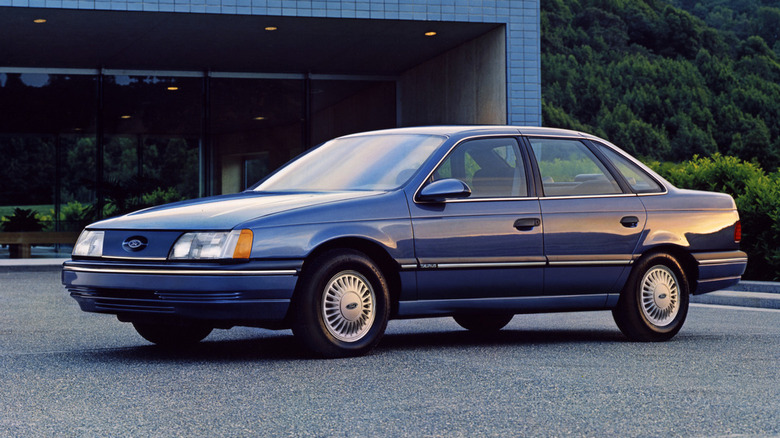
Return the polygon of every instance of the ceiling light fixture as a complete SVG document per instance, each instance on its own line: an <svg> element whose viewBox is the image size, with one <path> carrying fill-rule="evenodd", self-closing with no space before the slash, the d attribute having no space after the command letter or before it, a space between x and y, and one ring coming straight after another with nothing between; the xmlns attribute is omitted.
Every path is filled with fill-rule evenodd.
<svg viewBox="0 0 780 438"><path fill-rule="evenodd" d="M428 37L432 37L438 34L434 31L428 31L427 33L426 31L424 35Z"/></svg>
<svg viewBox="0 0 780 438"><path fill-rule="evenodd" d="M123 115L119 117L122 119L130 119L131 117L131 115Z"/></svg>
<svg viewBox="0 0 780 438"><path fill-rule="evenodd" d="M46 23L47 21L47 20L42 18L38 18L33 20L34 23L39 24Z"/></svg>
<svg viewBox="0 0 780 438"><path fill-rule="evenodd" d="M256 116L258 117L254 117L253 120L264 120L267 118L263 116Z"/></svg>
<svg viewBox="0 0 780 438"><path fill-rule="evenodd" d="M269 31L275 31L279 29L275 26L268 26L264 28L266 29L264 30Z"/></svg>
<svg viewBox="0 0 780 438"><path fill-rule="evenodd" d="M179 87L175 86L168 86L167 89L169 91L175 91L179 90Z"/></svg>

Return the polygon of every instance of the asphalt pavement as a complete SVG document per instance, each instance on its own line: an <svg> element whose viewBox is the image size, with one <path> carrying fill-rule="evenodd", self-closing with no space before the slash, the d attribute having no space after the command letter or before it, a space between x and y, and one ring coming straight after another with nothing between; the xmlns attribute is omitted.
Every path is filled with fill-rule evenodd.
<svg viewBox="0 0 780 438"><path fill-rule="evenodd" d="M651 437L780 436L780 386L777 374L780 357L780 310L693 303L683 330L668 343L628 343L616 328L609 312L595 312L519 315L499 334L478 337L461 329L449 318L391 321L384 339L371 355L353 359L309 360L302 354L290 332L243 328L215 331L199 345L187 351L166 351L144 341L130 327L111 316L83 313L59 283L58 266L0 267L0 437L75 436L97 437L178 436L364 437L581 436Z"/></svg>

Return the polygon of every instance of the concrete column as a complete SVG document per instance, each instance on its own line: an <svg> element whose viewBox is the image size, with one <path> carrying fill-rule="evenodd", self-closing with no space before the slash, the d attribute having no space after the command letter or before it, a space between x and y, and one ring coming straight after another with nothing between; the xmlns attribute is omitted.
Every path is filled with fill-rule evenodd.
<svg viewBox="0 0 780 438"><path fill-rule="evenodd" d="M500 27L413 68L403 73L399 80L399 99L400 107L399 126L439 125L444 124L507 124L506 55L506 45L505 26Z"/></svg>

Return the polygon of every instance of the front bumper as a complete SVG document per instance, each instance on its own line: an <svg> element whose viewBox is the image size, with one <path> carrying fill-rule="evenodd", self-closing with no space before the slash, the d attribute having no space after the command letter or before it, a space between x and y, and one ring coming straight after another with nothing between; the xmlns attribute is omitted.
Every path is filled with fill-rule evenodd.
<svg viewBox="0 0 780 438"><path fill-rule="evenodd" d="M187 320L208 321L216 326L247 325L281 322L287 314L302 262L289 261L275 262L255 262L233 265L203 264L144 264L73 260L63 263L62 282L83 311L115 314L124 320L139 320L152 318L164 320Z"/></svg>
<svg viewBox="0 0 780 438"><path fill-rule="evenodd" d="M746 268L748 260L747 253L740 251L723 252L693 253L698 265L698 278L694 294L701 294L719 290L738 284Z"/></svg>

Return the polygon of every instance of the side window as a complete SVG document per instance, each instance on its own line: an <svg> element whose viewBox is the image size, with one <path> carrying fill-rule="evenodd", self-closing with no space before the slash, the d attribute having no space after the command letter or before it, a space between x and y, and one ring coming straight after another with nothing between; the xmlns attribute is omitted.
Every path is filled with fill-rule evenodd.
<svg viewBox="0 0 780 438"><path fill-rule="evenodd" d="M489 198L520 197L528 195L525 170L517 141L513 138L491 138L467 141L457 146L433 174L433 181L448 178L455 178L464 181L472 190L471 198Z"/></svg>
<svg viewBox="0 0 780 438"><path fill-rule="evenodd" d="M538 139L530 138L530 142L541 173L543 188L545 196L572 196L618 194L622 193L620 187L598 158L582 142L575 140L549 139Z"/></svg>
<svg viewBox="0 0 780 438"><path fill-rule="evenodd" d="M600 150L612 163L618 170L636 193L659 193L664 191L663 187L639 167L610 148L601 144L597 144Z"/></svg>

